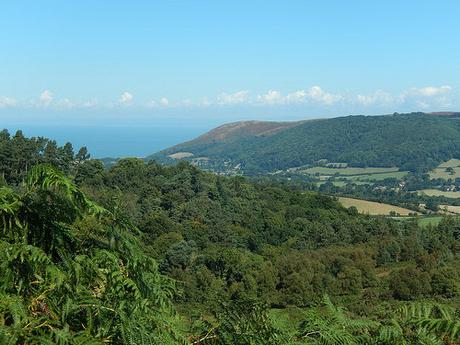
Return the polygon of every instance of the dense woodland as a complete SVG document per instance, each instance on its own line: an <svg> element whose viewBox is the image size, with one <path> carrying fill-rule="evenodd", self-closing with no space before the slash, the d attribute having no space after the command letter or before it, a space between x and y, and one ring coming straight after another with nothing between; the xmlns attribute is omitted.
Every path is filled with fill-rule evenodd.
<svg viewBox="0 0 460 345"><path fill-rule="evenodd" d="M351 116L301 122L297 125L278 132L248 137L242 139L237 136L222 140L196 140L176 146L151 157L169 163L175 160L168 159L168 155L180 151L191 152L196 157L205 157L210 158L205 167L212 170L225 172L228 167L223 162L231 162L230 167L240 163L243 174L258 174L313 164L320 160L327 160L331 162L345 162L354 167L394 167L415 172L424 172L451 158L460 157L460 122L458 117L446 117L420 113L377 116Z"/></svg>
<svg viewBox="0 0 460 345"><path fill-rule="evenodd" d="M460 220L448 217L437 227L418 227L416 222L399 223L386 218L360 215L353 208L346 210L334 199L315 192L298 190L270 181L251 182L242 177L224 177L201 171L185 161L170 167L137 159L122 159L107 170L100 161L91 159L84 148L75 155L70 144L59 147L51 140L39 138L26 139L19 131L12 137L3 130L0 143L0 162L3 179L0 192L0 344L366 344L459 344L460 242Z"/></svg>

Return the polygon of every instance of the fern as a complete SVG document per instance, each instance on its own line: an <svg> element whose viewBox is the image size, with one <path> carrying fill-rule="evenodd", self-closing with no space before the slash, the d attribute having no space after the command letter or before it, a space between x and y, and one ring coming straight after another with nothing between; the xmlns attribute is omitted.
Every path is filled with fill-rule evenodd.
<svg viewBox="0 0 460 345"><path fill-rule="evenodd" d="M304 313L304 321L299 325L298 338L309 344L336 345L341 345L368 344L371 338L371 332L377 328L378 324L369 320L361 319L355 319L348 316L343 308L337 307L332 303L329 297L326 294L323 299L323 309L312 309Z"/></svg>
<svg viewBox="0 0 460 345"><path fill-rule="evenodd" d="M126 228L126 223L119 222L113 214L89 200L75 185L60 172L51 166L40 165L33 168L28 175L24 189L19 193L7 188L0 188L0 215L3 225L0 241L0 344L61 344L66 345L111 343L116 344L172 344L185 343L185 338L171 325L174 317L171 301L175 291L175 283L159 274L156 262L144 255L141 244L132 234L132 229ZM79 226L85 224L84 230Z"/></svg>

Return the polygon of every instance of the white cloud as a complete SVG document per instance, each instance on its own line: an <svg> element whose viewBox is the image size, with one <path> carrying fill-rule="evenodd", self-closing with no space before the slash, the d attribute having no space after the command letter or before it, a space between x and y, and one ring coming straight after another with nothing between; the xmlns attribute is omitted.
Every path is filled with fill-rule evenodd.
<svg viewBox="0 0 460 345"><path fill-rule="evenodd" d="M59 108L71 109L72 108L76 105L67 98L63 98L65 99L58 100L56 103L56 106Z"/></svg>
<svg viewBox="0 0 460 345"><path fill-rule="evenodd" d="M345 98L341 95L334 94L326 92L319 86L313 86L308 90L307 94L310 99L317 102L327 104L332 104Z"/></svg>
<svg viewBox="0 0 460 345"><path fill-rule="evenodd" d="M413 88L412 91L416 94L427 97L431 97L445 94L449 93L452 89L451 87L446 85L447 86L442 86L438 87L430 86L417 89L418 88Z"/></svg>
<svg viewBox="0 0 460 345"><path fill-rule="evenodd" d="M451 109L460 106L460 98L458 92L448 85L438 86L413 87L397 93L392 93L381 90L366 94L345 92L332 93L325 90L317 85L308 88L284 93L276 89L271 89L264 93L252 95L249 91L243 90L232 93L222 93L214 98L205 97L194 99L185 99L171 102L167 97L163 97L143 103L135 103L133 94L127 91L123 92L119 97L117 102L99 102L93 98L87 101L77 101L67 98L56 98L50 90L43 91L38 98L30 100L25 99L19 100L10 97L0 96L0 108L14 107L22 107L26 108L33 107L55 109L63 109L110 108L122 106L138 105L145 108L182 108L224 106L229 107L243 105L248 107L261 106L270 107L294 105L316 110L323 109L331 111L349 111L353 112L360 111L383 111L387 112L398 111L409 111L416 110L429 111Z"/></svg>
<svg viewBox="0 0 460 345"><path fill-rule="evenodd" d="M48 106L52 103L53 99L53 93L48 90L44 90L40 95L39 99L40 105L44 106Z"/></svg>
<svg viewBox="0 0 460 345"><path fill-rule="evenodd" d="M321 103L326 105L330 105L345 98L341 95L334 94L324 91L320 86L314 86L307 90L298 90L294 92L290 93L285 96L279 91L269 90L266 94L260 95L257 98L258 103L269 105L281 105L311 102L317 103Z"/></svg>
<svg viewBox="0 0 460 345"><path fill-rule="evenodd" d="M218 96L217 100L217 104L224 105L231 105L243 103L247 102L249 99L249 92L245 90L242 90L237 92L228 94L227 93L223 93Z"/></svg>
<svg viewBox="0 0 460 345"><path fill-rule="evenodd" d="M168 99L169 98L163 97L161 99L157 101L155 100L151 100L146 103L146 107L151 108L165 107L169 106L170 103ZM191 101L189 100L185 100L179 105L185 106L189 106L191 105Z"/></svg>
<svg viewBox="0 0 460 345"><path fill-rule="evenodd" d="M0 108L4 108L11 107L15 106L17 103L17 101L13 98L2 96L0 96Z"/></svg>
<svg viewBox="0 0 460 345"><path fill-rule="evenodd" d="M381 90L379 90L369 95L364 95L358 94L356 97L356 101L357 103L365 106L380 105L386 105L391 104L395 102L395 97L394 97L390 94Z"/></svg>
<svg viewBox="0 0 460 345"><path fill-rule="evenodd" d="M167 107L169 104L169 102L168 98L164 97L163 96L160 100L160 104L165 107Z"/></svg>
<svg viewBox="0 0 460 345"><path fill-rule="evenodd" d="M412 88L404 91L400 94L399 99L401 103L408 105L413 105L419 109L437 109L451 107L453 99L452 96L452 87L446 85L442 86L430 86L419 88Z"/></svg>
<svg viewBox="0 0 460 345"><path fill-rule="evenodd" d="M269 90L266 94L260 95L257 98L258 101L263 104L267 104L271 105L276 104L280 104L285 102L284 98L280 92L275 90Z"/></svg>
<svg viewBox="0 0 460 345"><path fill-rule="evenodd" d="M133 96L130 92L125 91L125 92L122 93L119 98L119 103L122 105L127 105L131 104L132 101L134 97Z"/></svg>
<svg viewBox="0 0 460 345"><path fill-rule="evenodd" d="M307 92L304 90L300 90L296 91L287 95L286 98L287 103L300 103L305 101L307 96Z"/></svg>

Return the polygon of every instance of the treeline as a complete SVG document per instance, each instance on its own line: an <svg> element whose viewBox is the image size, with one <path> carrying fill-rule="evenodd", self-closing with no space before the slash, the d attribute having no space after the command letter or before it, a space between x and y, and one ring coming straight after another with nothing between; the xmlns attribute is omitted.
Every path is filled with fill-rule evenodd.
<svg viewBox="0 0 460 345"><path fill-rule="evenodd" d="M36 137L28 138L23 135L22 131L17 131L14 135L10 135L9 131L5 129L0 132L0 166L1 178L7 183L16 184L22 182L30 169L36 164L45 163L53 165L68 174L72 173L72 170L80 163L90 157L86 147L80 148L76 154L72 145L69 141L61 147L53 140L42 137Z"/></svg>

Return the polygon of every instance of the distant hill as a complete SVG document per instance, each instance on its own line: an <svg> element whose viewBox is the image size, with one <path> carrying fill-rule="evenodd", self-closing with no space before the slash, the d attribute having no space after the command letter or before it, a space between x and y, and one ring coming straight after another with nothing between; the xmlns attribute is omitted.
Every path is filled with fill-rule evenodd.
<svg viewBox="0 0 460 345"><path fill-rule="evenodd" d="M165 163L173 163L180 159L184 159L204 168L218 172L254 174L267 173L307 165L315 165L319 162L344 162L351 166L399 167L403 170L426 171L442 162L451 158L460 158L460 113L447 112L437 113L418 113L371 116L349 116L326 119L292 122L277 122L247 121L228 124L218 127L191 141L180 144L147 157Z"/></svg>

